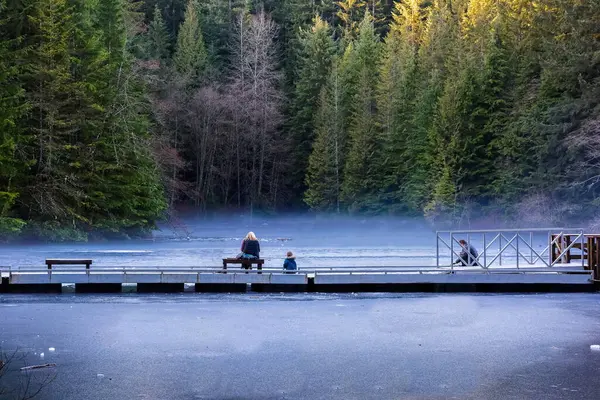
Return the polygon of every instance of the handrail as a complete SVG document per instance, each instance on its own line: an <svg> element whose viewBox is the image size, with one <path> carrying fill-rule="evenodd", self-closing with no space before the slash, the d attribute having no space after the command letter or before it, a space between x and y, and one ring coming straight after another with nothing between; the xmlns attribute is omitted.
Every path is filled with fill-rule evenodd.
<svg viewBox="0 0 600 400"><path fill-rule="evenodd" d="M521 268L501 267L489 268L485 270L475 267L459 267L451 271L442 267L412 267L410 268L376 269L372 268L305 269L294 271L280 270L282 269L258 270L200 269L192 271L186 270L156 270L134 269L96 269L90 270L84 269L62 270L27 269L21 270L13 270L11 274L20 274L24 273L31 274L49 275L82 274L88 275L111 274L138 274L138 273L159 275L164 274L185 273L192 274L211 273L244 274L248 273L268 275L269 274L280 274L291 275L290 271L298 274L312 274L316 273L321 274L391 274L414 273L434 273L457 272L497 272L518 271L524 273L547 273L558 272L581 273L590 273L587 270L571 268L543 267L533 267Z"/></svg>
<svg viewBox="0 0 600 400"><path fill-rule="evenodd" d="M584 248L584 232L582 228L533 228L531 229L506 229L484 230L449 230L436 232L436 266L440 267L444 266L453 269L455 257L462 264L487 269L496 263L502 266L502 259L514 259L517 268L521 268L523 263L530 266L541 264L550 267L560 264L560 260L566 255L569 260L570 250L576 247L582 249ZM477 256L469 257L465 261L461 255L462 249L458 242L459 238L465 240L470 245L478 241L477 249L481 249ZM535 247L535 239L540 237L540 233L548 234L548 244L541 250ZM557 247L557 243L565 237L572 238L563 246ZM554 249L558 248L558 256L554 256ZM583 257L580 265L584 266ZM483 246L479 247L483 241Z"/></svg>
<svg viewBox="0 0 600 400"><path fill-rule="evenodd" d="M470 233L477 234L485 233L502 232L508 233L509 232L538 232L567 231L580 231L584 228L535 228L527 229L519 228L517 229L501 229L479 230L450 230L436 231L437 234L444 233L453 233L466 234Z"/></svg>

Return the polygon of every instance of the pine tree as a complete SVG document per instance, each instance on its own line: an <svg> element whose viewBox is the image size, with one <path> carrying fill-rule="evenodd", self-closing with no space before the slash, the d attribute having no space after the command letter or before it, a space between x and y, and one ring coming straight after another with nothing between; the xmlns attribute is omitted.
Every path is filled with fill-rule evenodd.
<svg viewBox="0 0 600 400"><path fill-rule="evenodd" d="M204 71L207 66L207 56L202 32L199 21L196 0L189 0L186 10L185 18L177 37L177 45L173 60L175 68L179 74L187 80L194 83L203 77Z"/></svg>
<svg viewBox="0 0 600 400"><path fill-rule="evenodd" d="M157 3L154 9L153 18L148 28L148 39L147 37L148 45L147 54L150 59L161 60L166 60L170 54L170 39L160 10Z"/></svg>
<svg viewBox="0 0 600 400"><path fill-rule="evenodd" d="M457 47L458 25L457 13L452 7L453 3L446 0L435 0L430 8L421 46L419 50L419 71L425 78L417 90L415 112L412 125L414 129L413 137L416 138L417 148L426 150L417 153L414 173L407 177L406 188L406 200L410 207L421 205L426 215L437 215L441 210L445 213L451 209L453 213L455 196L448 193L455 193L456 188L450 190L455 181L451 177L452 170L448 165L443 148L448 143L447 138L452 135L440 127L440 110L446 84L452 81L448 79L448 69L461 52ZM447 99L447 104L453 106L452 101ZM439 190L440 184L445 190Z"/></svg>
<svg viewBox="0 0 600 400"><path fill-rule="evenodd" d="M325 85L330 69L332 60L335 53L335 45L332 38L332 34L328 24L319 17L315 17L313 27L308 31L301 31L301 37L300 42L302 47L299 58L300 62L297 82L295 88L294 102L292 106L292 115L290 119L291 127L295 147L294 156L296 160L293 170L294 181L300 183L305 175L308 161L315 135L314 121L319 101L319 94ZM303 187L296 190L303 192Z"/></svg>
<svg viewBox="0 0 600 400"><path fill-rule="evenodd" d="M343 174L344 158L346 146L345 119L343 100L344 89L340 74L342 70L337 62L333 66L327 84L322 90L319 99L319 107L314 121L316 136L311 154L309 158L306 179L307 189L304 196L304 200L313 210L324 211L334 211L339 213L341 209L341 189Z"/></svg>
<svg viewBox="0 0 600 400"><path fill-rule="evenodd" d="M384 54L381 67L377 101L378 111L378 123L382 133L383 147L380 164L380 172L382 176L381 187L383 191L382 198L389 208L396 210L420 211L420 206L408 200L407 182L413 179L422 183L422 166L419 162L419 157L427 150L423 143L426 136L417 134L413 119L416 105L415 99L419 85L419 50L422 42L425 26L423 22L428 16L428 7L423 7L418 0L396 3L391 26L385 41Z"/></svg>
<svg viewBox="0 0 600 400"><path fill-rule="evenodd" d="M378 81L377 67L380 55L380 44L379 37L375 34L371 15L367 11L359 29L359 35L352 55L351 66L357 74L356 89L351 108L351 113L349 129L349 148L344 173L343 194L345 203L353 210L377 207L377 201L376 196L379 171L376 166L376 157L381 145L376 128L376 107L375 102L377 81Z"/></svg>
<svg viewBox="0 0 600 400"><path fill-rule="evenodd" d="M361 17L364 15L366 4L365 0L342 0L336 2L338 9L336 16L341 22L342 32L345 38L349 41L355 38L360 29L359 26L361 21Z"/></svg>
<svg viewBox="0 0 600 400"><path fill-rule="evenodd" d="M72 64L69 45L74 23L67 2L63 0L39 0L34 3L23 28L24 38L22 45L29 48L24 61L24 72L22 76L24 87L32 110L20 122L25 128L20 152L29 160L35 160L34 177L25 189L21 199L26 209L26 216L42 222L56 220L61 224L74 226L86 217L80 213L79 205L83 198L82 182L77 174L78 168L78 138L79 126L71 116L79 111L78 101L81 97L80 83L73 79L71 73Z"/></svg>
<svg viewBox="0 0 600 400"><path fill-rule="evenodd" d="M22 55L22 49L17 48L19 37L14 36L15 32L11 30L11 22L10 14L17 13L15 9L7 8L5 0L0 0L0 81L3 85L0 85L0 240L4 240L12 236L18 235L25 223L21 218L14 218L13 208L21 190L18 177L23 175L28 166L16 158L16 149L20 139L21 128L18 123L28 108L19 76L21 71L17 62Z"/></svg>
<svg viewBox="0 0 600 400"><path fill-rule="evenodd" d="M100 91L104 112L104 124L86 150L88 156L84 165L86 185L89 189L87 198L84 204L88 216L89 224L98 230L107 232L143 230L153 226L155 220L160 217L165 205L163 193L158 172L150 151L148 118L146 114L148 106L145 102L145 90L139 77L134 74L132 56L127 52L126 44L133 39L125 26L129 11L122 0L110 0L101 5L97 11L96 19L102 35L102 42L108 55L107 64L103 77L107 85ZM105 15L110 15L110 19L102 19Z"/></svg>

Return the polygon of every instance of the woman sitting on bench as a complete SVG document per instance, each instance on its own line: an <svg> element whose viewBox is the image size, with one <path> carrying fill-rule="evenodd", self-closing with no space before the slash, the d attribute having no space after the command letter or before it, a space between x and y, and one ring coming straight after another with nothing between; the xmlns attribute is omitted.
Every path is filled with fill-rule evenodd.
<svg viewBox="0 0 600 400"><path fill-rule="evenodd" d="M259 259L260 250L260 246L259 242L257 238L253 232L248 232L248 233L242 242L241 249L241 253L237 258L255 259Z"/></svg>

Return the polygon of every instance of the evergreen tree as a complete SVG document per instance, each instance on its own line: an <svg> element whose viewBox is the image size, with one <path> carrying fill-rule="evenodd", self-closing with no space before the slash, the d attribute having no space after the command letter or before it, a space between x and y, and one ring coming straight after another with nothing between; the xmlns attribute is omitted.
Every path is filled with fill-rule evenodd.
<svg viewBox="0 0 600 400"><path fill-rule="evenodd" d="M133 72L133 60L126 48L126 43L132 39L125 27L128 11L122 0L109 0L98 8L97 20L102 34L102 42L108 55L107 67L104 72L104 79L107 84L99 94L103 102L105 115L103 127L94 140L88 147L84 166L88 197L84 205L87 211L89 223L97 229L107 231L137 231L152 227L155 220L160 217L165 205L159 174L150 151L148 131L149 126L145 98L145 90L139 78ZM103 20L102 15L111 15L111 20Z"/></svg>
<svg viewBox="0 0 600 400"><path fill-rule="evenodd" d="M345 203L353 210L359 210L377 206L378 178L379 173L376 166L376 157L381 145L376 128L376 109L375 102L378 77L377 70L380 54L380 41L374 30L372 17L367 10L359 28L359 34L350 64L356 73L356 91L352 100L349 130L349 147L344 172L343 194Z"/></svg>
<svg viewBox="0 0 600 400"><path fill-rule="evenodd" d="M19 161L15 151L20 139L20 127L18 123L28 108L21 83L18 78L21 71L17 62L22 55L22 50L15 50L20 38L14 36L15 32L11 30L12 15L16 14L16 9L8 8L5 0L0 0L0 82L3 82L0 86L0 240L4 240L19 233L25 223L21 218L14 218L13 208L21 190L18 176L23 174L27 167L25 163Z"/></svg>
<svg viewBox="0 0 600 400"><path fill-rule="evenodd" d="M24 39L23 44L30 49L26 54L24 72L22 76L26 93L32 109L20 122L25 127L23 144L20 149L27 159L35 160L34 176L29 185L24 188L23 201L27 217L45 221L59 220L61 224L73 226L86 218L80 212L79 205L83 198L82 183L76 172L78 168L77 161L78 142L76 134L78 127L71 116L78 111L77 100L80 96L79 84L71 77L71 56L69 46L70 35L74 28L72 16L65 0L37 0L34 4L23 27Z"/></svg>
<svg viewBox="0 0 600 400"><path fill-rule="evenodd" d="M332 34L328 24L319 17L315 17L313 27L308 31L301 31L301 37L300 41L302 48L300 53L299 78L295 87L294 102L292 106L293 111L290 120L292 133L295 144L294 156L296 160L293 170L296 182L303 182L300 178L305 176L309 158L315 134L314 122L319 100L319 94L325 85L335 51L335 45L332 38ZM297 190L304 191L303 187Z"/></svg>
<svg viewBox="0 0 600 400"><path fill-rule="evenodd" d="M339 213L341 209L341 189L343 174L344 157L346 146L345 117L343 101L343 81L340 75L343 71L339 64L335 61L326 86L322 89L319 101L319 106L314 123L316 131L316 136L312 151L309 158L306 180L307 189L304 196L304 200L312 209L322 211L334 211Z"/></svg>
<svg viewBox="0 0 600 400"><path fill-rule="evenodd" d="M160 10L157 4L154 9L153 18L148 28L148 40L147 38L148 45L147 54L150 59L165 60L170 56L170 39Z"/></svg>
<svg viewBox="0 0 600 400"><path fill-rule="evenodd" d="M381 67L377 101L378 111L378 123L382 133L383 149L381 156L380 172L382 176L381 187L383 191L382 198L387 208L398 210L420 211L420 205L408 200L407 182L413 179L422 183L422 168L426 166L419 163L419 158L427 151L424 145L426 136L417 134L413 119L416 105L415 98L419 85L419 61L418 56L425 28L424 22L428 14L428 7L423 7L419 0L395 3L395 9L391 26L385 41L384 54Z"/></svg>
<svg viewBox="0 0 600 400"><path fill-rule="evenodd" d="M348 41L356 37L360 29L359 27L361 20L365 12L366 3L365 0L342 0L337 2L338 10L336 14L337 18L340 20L343 34Z"/></svg>
<svg viewBox="0 0 600 400"><path fill-rule="evenodd" d="M191 82L195 82L203 76L207 61L207 56L201 28L199 22L196 0L189 0L186 10L184 21L177 37L177 45L173 60L175 68L180 75Z"/></svg>

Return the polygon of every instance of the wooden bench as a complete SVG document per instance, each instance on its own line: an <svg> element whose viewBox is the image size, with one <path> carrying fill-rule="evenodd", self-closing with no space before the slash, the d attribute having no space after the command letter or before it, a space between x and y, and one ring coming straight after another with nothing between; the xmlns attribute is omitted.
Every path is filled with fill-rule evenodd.
<svg viewBox="0 0 600 400"><path fill-rule="evenodd" d="M85 265L86 269L90 269L90 265L92 264L92 260L90 259L46 259L46 264L48 269L50 270L52 269L52 265Z"/></svg>
<svg viewBox="0 0 600 400"><path fill-rule="evenodd" d="M229 258L224 258L223 261L223 270L226 271L227 269L227 265L230 264L241 264L243 269L251 269L253 264L257 264L257 270L262 270L262 267L264 263L264 259L249 259Z"/></svg>

